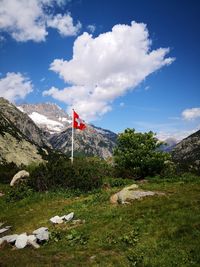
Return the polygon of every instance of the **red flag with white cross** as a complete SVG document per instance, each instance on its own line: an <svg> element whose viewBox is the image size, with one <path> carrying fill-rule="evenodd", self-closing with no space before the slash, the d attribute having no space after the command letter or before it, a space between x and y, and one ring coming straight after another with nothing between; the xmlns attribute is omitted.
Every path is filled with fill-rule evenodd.
<svg viewBox="0 0 200 267"><path fill-rule="evenodd" d="M83 122L85 121L82 121L77 113L73 110L73 128L80 129L80 130L84 130L86 127L85 123Z"/></svg>

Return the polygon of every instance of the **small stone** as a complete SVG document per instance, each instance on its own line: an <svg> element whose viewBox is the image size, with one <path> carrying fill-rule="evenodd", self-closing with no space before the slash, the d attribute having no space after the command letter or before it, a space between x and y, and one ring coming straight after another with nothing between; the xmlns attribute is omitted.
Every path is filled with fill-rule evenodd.
<svg viewBox="0 0 200 267"><path fill-rule="evenodd" d="M5 232L9 230L11 227L12 226L5 226L4 228L0 229L0 234Z"/></svg>
<svg viewBox="0 0 200 267"><path fill-rule="evenodd" d="M28 234L24 233L19 235L18 236L16 240L15 245L18 249L22 249L22 248L26 247L28 239L27 235Z"/></svg>
<svg viewBox="0 0 200 267"><path fill-rule="evenodd" d="M50 219L51 222L55 224L59 224L63 223L63 221L62 217L61 217L57 215L51 218Z"/></svg>
<svg viewBox="0 0 200 267"><path fill-rule="evenodd" d="M40 245L36 243L37 242L30 239L29 241L28 239L28 244L33 246L33 247L37 249L40 248Z"/></svg>
<svg viewBox="0 0 200 267"><path fill-rule="evenodd" d="M37 239L35 235L28 235L27 239L29 243L29 241L36 241Z"/></svg>
<svg viewBox="0 0 200 267"><path fill-rule="evenodd" d="M33 231L33 234L36 235L42 232L47 231L48 231L48 228L46 227L41 227Z"/></svg>
<svg viewBox="0 0 200 267"><path fill-rule="evenodd" d="M40 227L42 228L38 228L37 230L33 231L33 233L36 237L39 242L46 241L50 240L49 239L49 235L48 228L44 227ZM35 241L34 239L33 241Z"/></svg>
<svg viewBox="0 0 200 267"><path fill-rule="evenodd" d="M72 220L74 216L74 212L72 212L68 214L61 217L61 219L63 219L67 221L71 221Z"/></svg>
<svg viewBox="0 0 200 267"><path fill-rule="evenodd" d="M96 256L97 255L94 255L90 257L91 262L92 261L95 260Z"/></svg>
<svg viewBox="0 0 200 267"><path fill-rule="evenodd" d="M18 236L17 234L12 234L14 235L8 235L3 237L2 239L8 242L9 243L14 243L16 240Z"/></svg>

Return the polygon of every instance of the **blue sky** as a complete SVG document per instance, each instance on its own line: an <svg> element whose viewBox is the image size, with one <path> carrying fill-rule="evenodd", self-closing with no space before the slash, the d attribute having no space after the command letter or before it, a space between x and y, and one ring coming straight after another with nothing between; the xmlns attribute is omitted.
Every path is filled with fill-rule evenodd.
<svg viewBox="0 0 200 267"><path fill-rule="evenodd" d="M147 131L151 130L157 133L160 138L174 137L180 139L199 129L200 125L200 48L200 25L199 21L200 5L199 0L162 0L75 0L68 1L60 0L0 0L0 95L16 103L34 103L50 101L56 103L68 112L73 105L82 117L98 126L117 132L121 132L127 127L134 128L138 131Z"/></svg>

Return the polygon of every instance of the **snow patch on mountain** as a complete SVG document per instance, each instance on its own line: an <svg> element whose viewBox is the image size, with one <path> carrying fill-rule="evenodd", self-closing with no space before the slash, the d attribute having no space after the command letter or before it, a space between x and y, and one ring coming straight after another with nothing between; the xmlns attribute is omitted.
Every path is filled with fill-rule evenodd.
<svg viewBox="0 0 200 267"><path fill-rule="evenodd" d="M24 113L24 111L22 107L18 106L17 107L20 111Z"/></svg>
<svg viewBox="0 0 200 267"><path fill-rule="evenodd" d="M64 125L60 122L49 119L45 116L41 114L40 114L37 112L32 112L29 116L37 125L44 126L51 132L60 132L64 129Z"/></svg>

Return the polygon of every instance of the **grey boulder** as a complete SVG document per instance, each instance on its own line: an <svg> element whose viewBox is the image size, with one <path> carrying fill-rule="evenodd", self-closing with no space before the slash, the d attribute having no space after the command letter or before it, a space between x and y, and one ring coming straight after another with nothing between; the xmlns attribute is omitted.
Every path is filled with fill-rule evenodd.
<svg viewBox="0 0 200 267"><path fill-rule="evenodd" d="M126 187L117 193L111 196L110 201L113 204L123 204L130 203L127 201L141 199L148 196L160 195L164 195L164 194L160 192L146 191L138 189L138 185L134 184L133 185Z"/></svg>

